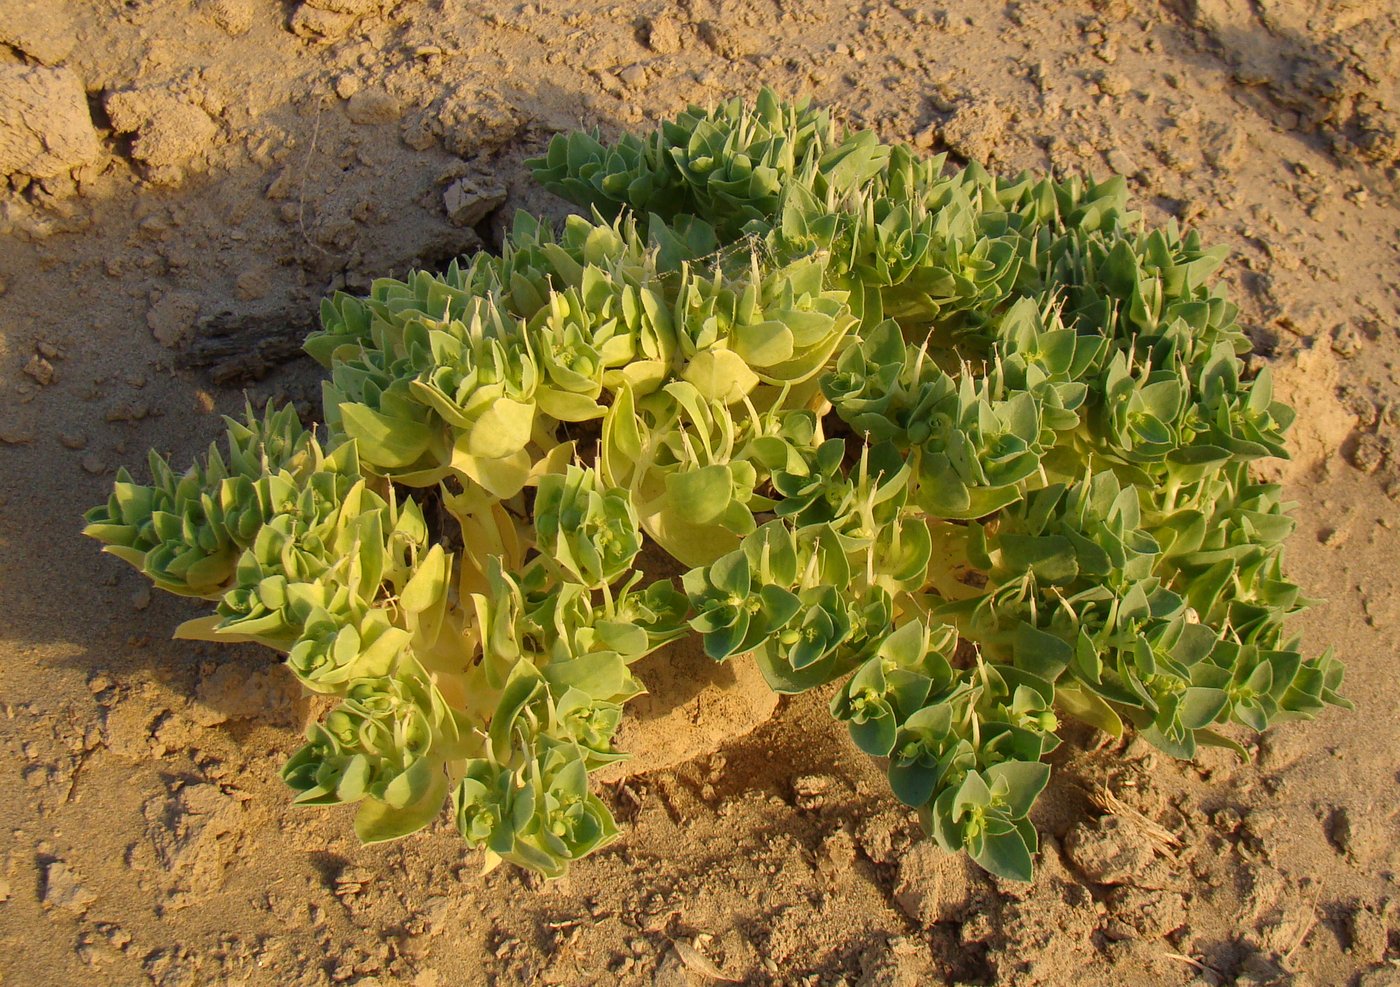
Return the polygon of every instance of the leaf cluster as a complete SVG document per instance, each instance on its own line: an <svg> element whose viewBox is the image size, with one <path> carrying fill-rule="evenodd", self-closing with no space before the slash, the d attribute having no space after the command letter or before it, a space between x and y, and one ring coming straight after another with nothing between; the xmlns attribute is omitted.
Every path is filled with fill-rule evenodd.
<svg viewBox="0 0 1400 987"><path fill-rule="evenodd" d="M752 656L775 691L831 690L831 712L887 770L893 794L920 813L932 838L1002 876L1028 880L1038 839L1029 818L1066 716L1119 736L1130 726L1165 752L1189 759L1201 743L1237 747L1230 726L1258 729L1340 704L1341 665L1329 654L1305 658L1283 623L1307 602L1283 573L1282 543L1292 527L1279 488L1252 479L1253 461L1283 454L1292 410L1273 399L1268 370L1247 378L1236 309L1208 279L1224 257L1174 226L1148 232L1128 208L1123 180L1001 178L835 128L825 112L763 92L755 103L690 109L647 138L559 135L531 166L544 185L591 211L554 230L520 214L501 251L327 299L306 350L325 367L323 437L304 431L288 408L228 423L228 444L180 476L154 455L149 486L122 473L107 504L88 513L86 531L167 590L216 601L216 613L184 624L182 635L259 642L280 650L307 689L340 698L284 770L300 804L358 803L357 833L372 842L424 827L447 801L468 844L553 877L618 834L586 776L621 756L611 744L625 702L643 689L630 667L642 656L692 631L717 662ZM635 560L649 541L689 568L680 582L644 585Z"/></svg>

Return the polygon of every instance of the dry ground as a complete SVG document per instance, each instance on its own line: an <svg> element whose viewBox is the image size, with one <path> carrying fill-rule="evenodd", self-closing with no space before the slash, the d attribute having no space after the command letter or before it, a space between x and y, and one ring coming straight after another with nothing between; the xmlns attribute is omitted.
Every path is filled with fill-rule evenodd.
<svg viewBox="0 0 1400 987"><path fill-rule="evenodd" d="M2 0L0 13L0 221L0 729L0 980L7 984L684 984L723 976L755 984L1400 984L1400 722L1397 665L1400 462L1397 291L1400 22L1393 0L1027 0L1023 2L788 0L530 3L376 0ZM830 104L846 122L1006 170L1125 172L1150 223L1174 217L1233 249L1225 274L1253 340L1300 410L1294 463L1277 469L1298 503L1292 571L1322 605L1298 623L1308 648L1337 647L1358 709L1272 732L1247 766L1215 754L1181 766L1136 743L1101 748L1087 732L1066 745L1037 821L1047 838L1033 886L1000 884L917 841L917 824L825 715L821 696L782 703L774 717L743 738L698 706L702 755L608 789L626 836L549 887L504 868L483 878L446 821L397 845L360 849L344 812L292 812L276 772L305 716L284 670L258 649L195 647L167 639L188 605L150 594L137 576L79 537L79 514L152 445L186 461L218 432L217 415L276 394L315 400L315 375L289 352L325 292L489 244L516 206L558 213L562 205L530 187L520 162L561 128L641 128L685 106L753 93L763 84Z"/></svg>

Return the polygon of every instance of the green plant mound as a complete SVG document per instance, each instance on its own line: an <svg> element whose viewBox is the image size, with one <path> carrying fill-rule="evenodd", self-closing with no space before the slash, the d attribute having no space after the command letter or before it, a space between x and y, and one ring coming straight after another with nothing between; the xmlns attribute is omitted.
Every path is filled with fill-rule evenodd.
<svg viewBox="0 0 1400 987"><path fill-rule="evenodd" d="M327 300L306 350L326 368L323 431L306 432L287 408L229 423L228 449L178 475L153 455L150 486L121 473L108 503L88 513L86 531L167 590L216 602L215 614L183 624L180 636L275 647L310 691L341 698L283 771L300 805L358 804L356 831L365 842L404 836L432 822L447 801L468 844L551 877L618 835L612 817L588 786L588 772L622 757L611 745L624 703L644 688L629 668L650 651L693 631L714 661L755 660L774 689L787 694L835 684L830 708L862 750L885 761L893 795L920 813L932 838L1002 876L1028 880L1038 837L1027 817L1045 782L1063 716L1118 736L1130 726L1168 754L1189 759L1200 743L1239 748L1220 728L1235 723L1257 730L1337 704L1342 667L1329 655L1304 659L1283 623L1305 603L1281 570L1281 543L1292 528L1278 487L1251 479L1250 462L1282 454L1292 411L1271 398L1268 370L1246 380L1235 308L1207 280L1223 256L1173 227L1148 232L1126 207L1123 181L1003 179L835 129L825 113L763 93L755 105L689 111L647 139L560 135L532 165L542 183L592 211L554 231L521 214L501 252ZM644 583L634 563L647 539L690 568L680 583Z"/></svg>

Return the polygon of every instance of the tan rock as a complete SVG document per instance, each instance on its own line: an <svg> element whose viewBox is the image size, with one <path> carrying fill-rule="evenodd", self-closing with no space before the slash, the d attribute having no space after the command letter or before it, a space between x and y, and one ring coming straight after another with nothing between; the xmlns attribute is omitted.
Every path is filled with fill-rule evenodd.
<svg viewBox="0 0 1400 987"><path fill-rule="evenodd" d="M668 15L662 14L650 20L644 29L646 42L650 49L659 54L674 54L680 51L682 47L680 30L675 20Z"/></svg>
<svg viewBox="0 0 1400 987"><path fill-rule="evenodd" d="M97 900L97 895L82 885L75 871L67 864L59 859L48 864L44 871L42 899L45 904L75 912L82 913Z"/></svg>
<svg viewBox="0 0 1400 987"><path fill-rule="evenodd" d="M719 664L704 654L698 636L676 642L640 662L633 668L649 692L629 702L615 745L633 757L605 768L596 775L603 783L672 767L709 754L767 722L777 708L778 697L769 688L753 661L744 655Z"/></svg>
<svg viewBox="0 0 1400 987"><path fill-rule="evenodd" d="M596 775L604 783L654 771L664 770L714 752L770 720L779 702L750 657L742 654L720 664L704 654L699 635L689 635L634 664L633 670L649 692L628 702L614 746L632 755L631 759L607 766ZM677 565L664 560L659 550L651 549L641 559L649 578L677 574Z"/></svg>
<svg viewBox="0 0 1400 987"><path fill-rule="evenodd" d="M1332 350L1324 343L1298 352L1273 366L1274 399L1290 405L1298 411L1297 417L1287 436L1291 460L1266 459L1255 464L1255 473L1266 482L1296 482L1323 468L1335 456L1357 424L1356 416L1347 410L1336 395L1340 377L1340 366Z"/></svg>
<svg viewBox="0 0 1400 987"><path fill-rule="evenodd" d="M0 174L28 176L41 179L62 175L76 167L100 158L104 154L94 131L81 79L69 69L2 65L0 69Z"/></svg>
<svg viewBox="0 0 1400 987"><path fill-rule="evenodd" d="M0 44L9 45L37 62L52 66L62 63L71 52L76 42L71 15L66 0L6 0L0 7Z"/></svg>
<svg viewBox="0 0 1400 987"><path fill-rule="evenodd" d="M181 179L187 167L201 160L218 135L218 126L205 111L187 100L163 90L151 88L119 91L108 96L104 105L117 132L135 134L131 155L147 168L149 177L158 183L173 184Z"/></svg>
<svg viewBox="0 0 1400 987"><path fill-rule="evenodd" d="M380 8L379 0L307 0L294 12L289 25L293 33L308 40L326 43L345 37L356 25L364 15L378 12Z"/></svg>
<svg viewBox="0 0 1400 987"><path fill-rule="evenodd" d="M492 185L483 187L465 177L451 184L444 193L444 207L451 222L458 227L474 226L481 222L491 211L499 207L507 200L506 189Z"/></svg>
<svg viewBox="0 0 1400 987"><path fill-rule="evenodd" d="M914 843L900 861L898 881L894 895L895 902L904 912L926 929L940 922L960 921L971 907L975 886L972 870L975 866L965 854L949 854L928 839Z"/></svg>
<svg viewBox="0 0 1400 987"><path fill-rule="evenodd" d="M147 313L147 323L154 337L164 346L176 348L187 342L193 337L195 320L199 312L199 303L196 297L186 292L167 292L154 301Z"/></svg>
<svg viewBox="0 0 1400 987"><path fill-rule="evenodd" d="M232 36L237 36L246 32L252 25L255 14L254 0L207 0L202 7L217 26Z"/></svg>
<svg viewBox="0 0 1400 987"><path fill-rule="evenodd" d="M380 124L393 122L399 119L402 109L397 99L385 90L376 88L357 91L346 101L346 114L353 123L364 125Z"/></svg>

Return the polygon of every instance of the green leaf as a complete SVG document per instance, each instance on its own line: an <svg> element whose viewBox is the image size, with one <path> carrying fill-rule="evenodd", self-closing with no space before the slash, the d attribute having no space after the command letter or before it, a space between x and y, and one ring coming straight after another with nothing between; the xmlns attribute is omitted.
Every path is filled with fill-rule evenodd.
<svg viewBox="0 0 1400 987"><path fill-rule="evenodd" d="M469 433L466 450L471 456L487 459L501 459L520 453L529 441L535 417L535 403L520 402L505 398L499 398L483 413Z"/></svg>
<svg viewBox="0 0 1400 987"><path fill-rule="evenodd" d="M1122 721L1112 707L1082 684L1061 684L1056 685L1056 704L1068 715L1100 730L1116 738L1122 738L1124 728Z"/></svg>
<svg viewBox="0 0 1400 987"><path fill-rule="evenodd" d="M894 745L896 737L896 724L892 714L886 714L860 722L850 722L849 731L853 740L860 749L871 756L881 757L888 756Z"/></svg>
<svg viewBox="0 0 1400 987"><path fill-rule="evenodd" d="M676 512L677 517L693 524L707 524L715 520L728 507L733 495L731 474L728 466L718 464L666 475L666 485L669 508Z"/></svg>
<svg viewBox="0 0 1400 987"><path fill-rule="evenodd" d="M994 786L999 782L1005 784L1007 791L1006 796L1007 810L1013 819L1024 818L1048 782L1050 774L1050 767L1044 763L1021 761L1007 761L989 766L984 773Z"/></svg>
<svg viewBox="0 0 1400 987"><path fill-rule="evenodd" d="M340 419L346 434L357 441L361 458L366 462L382 467L393 468L409 466L418 461L428 449L432 436L432 429L422 422L383 415L363 405L346 402L339 406Z"/></svg>
<svg viewBox="0 0 1400 987"><path fill-rule="evenodd" d="M759 383L759 378L736 352L723 349L707 349L697 354L687 365L681 378L693 385L706 400L721 402L726 405L738 402Z"/></svg>
<svg viewBox="0 0 1400 987"><path fill-rule="evenodd" d="M419 561L418 566L399 595L399 603L406 611L417 614L427 610L446 592L448 569L448 558L441 544L435 544Z"/></svg>
<svg viewBox="0 0 1400 987"><path fill-rule="evenodd" d="M425 764L426 777L416 780L409 788L416 792L416 797L397 808L372 798L361 802L354 821L356 835L362 844L372 844L396 839L412 834L430 824L442 811L448 791L448 778L441 765L428 765L426 761L421 760L414 765Z"/></svg>
<svg viewBox="0 0 1400 987"><path fill-rule="evenodd" d="M1021 834L1016 830L1000 835L989 835L985 838L981 852L974 854L973 859L977 864L992 874L1005 879L1026 882L1033 880L1033 863L1031 854Z"/></svg>
<svg viewBox="0 0 1400 987"><path fill-rule="evenodd" d="M734 352L750 367L769 367L790 359L793 353L793 333L780 322L767 321L736 328L733 342Z"/></svg>

